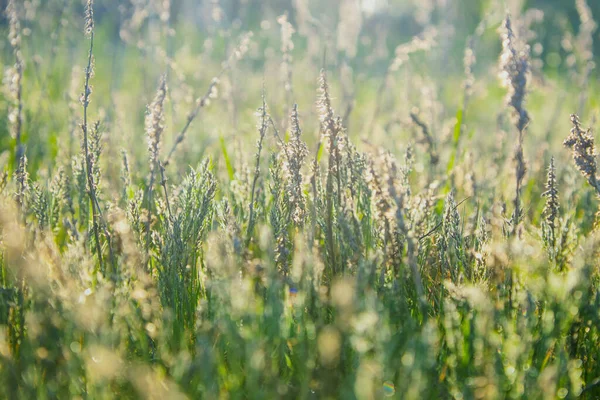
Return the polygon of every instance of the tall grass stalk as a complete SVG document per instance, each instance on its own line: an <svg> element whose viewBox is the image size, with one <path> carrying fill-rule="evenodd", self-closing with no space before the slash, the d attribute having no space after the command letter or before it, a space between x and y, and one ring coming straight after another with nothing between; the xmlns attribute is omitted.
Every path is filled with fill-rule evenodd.
<svg viewBox="0 0 600 400"><path fill-rule="evenodd" d="M341 199L342 193L340 171L340 166L341 158L339 137L342 131L341 120L335 117L331 102L326 74L324 70L321 70L319 82L319 90L320 94L318 103L322 134L327 140L329 156L328 161L328 167L326 181L326 235L328 246L329 259L331 268L334 273L339 269L336 260L336 254L334 236L334 203L341 207ZM334 193L334 180L338 190ZM337 194L337 202L334 201Z"/></svg>
<svg viewBox="0 0 600 400"><path fill-rule="evenodd" d="M94 237L97 256L101 270L104 265L103 261L99 230L99 217L100 210L96 195L96 186L94 182L92 169L93 169L91 153L89 148L88 137L89 130L88 121L88 108L90 101L91 90L90 80L93 74L93 56L94 34L93 0L88 0L86 5L85 14L85 34L89 35L90 45L88 54L87 65L85 69L85 76L84 91L81 99L83 107L83 122L81 126L83 134L83 146L85 161L85 172L87 179L87 190L91 204L92 212L92 229Z"/></svg>
<svg viewBox="0 0 600 400"><path fill-rule="evenodd" d="M14 103L8 119L11 126L11 133L15 141L15 171L21 166L24 153L24 148L22 142L23 104L23 84L22 84L24 68L24 62L21 49L21 27L17 7L15 0L9 0L7 5L6 12L9 22L9 32L8 39L14 55L14 67L9 72L12 76L9 77L10 81L10 86L9 90L14 98Z"/></svg>
<svg viewBox="0 0 600 400"><path fill-rule="evenodd" d="M513 203L514 209L510 234L515 237L517 234L522 215L521 192L523 181L526 171L526 166L524 158L523 145L524 134L529 123L529 115L524 106L527 89L527 82L529 71L529 46L517 39L513 30L511 18L507 16L503 22L502 41L502 51L500 61L501 77L503 85L508 88L506 103L512 110L518 134L517 142L514 153L516 186Z"/></svg>
<svg viewBox="0 0 600 400"><path fill-rule="evenodd" d="M154 182L159 165L159 156L161 145L162 135L164 128L164 103L166 98L167 92L166 75L162 75L159 84L156 94L152 102L148 107L145 123L146 135L147 135L149 156L150 171L149 182L147 188L147 207L146 230L146 247L147 259L149 259L149 254L152 216L153 210L153 192Z"/></svg>
<svg viewBox="0 0 600 400"><path fill-rule="evenodd" d="M263 142L267 132L269 118L267 110L265 89L263 84L262 99L262 106L258 109L259 125L258 123L259 138L257 144L257 148L255 156L254 175L250 195L249 213L247 230L246 235L246 247L248 247L251 241L255 223L255 200L256 188L260 175L260 170L261 154L263 146Z"/></svg>

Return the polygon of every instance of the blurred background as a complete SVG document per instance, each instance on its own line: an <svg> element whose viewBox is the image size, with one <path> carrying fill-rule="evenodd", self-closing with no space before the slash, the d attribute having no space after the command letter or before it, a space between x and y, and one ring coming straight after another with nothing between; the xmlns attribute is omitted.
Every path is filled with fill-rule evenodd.
<svg viewBox="0 0 600 400"><path fill-rule="evenodd" d="M299 27L300 34L307 34L309 29L316 29L326 36L335 37L340 35L338 21L350 18L353 22L351 35L359 37L356 52L351 51L349 55L359 59L373 51L373 41L392 52L397 44L407 40L429 25L446 24L451 28L445 33L463 39L474 32L481 20L490 17L489 12L503 13L504 9L518 15L528 10L530 17L536 20L537 41L543 45L544 60L550 55L550 68L558 67L555 53L565 53L563 35L565 31L578 35L581 23L577 8L577 0L400 0L209 0L105 0L95 4L97 22L111 27L113 43L127 40L122 31L130 18L134 16L139 27L154 19L166 18L172 27L183 25L193 26L197 33L208 35L219 29L259 30L265 28L265 21L273 21L285 12L293 26ZM72 7L83 9L83 1L24 0L23 5L29 12L29 18L46 18L55 13L67 16L66 10ZM588 6L594 16L600 14L600 1L589 1ZM600 45L597 34L593 38L595 54L599 54ZM151 8L160 8L163 15L152 15ZM351 37L338 38L338 51L346 50L339 42ZM5 27L7 23L6 17L3 13L0 24ZM5 9L8 0L0 0L0 8ZM532 10L540 10L534 18Z"/></svg>
<svg viewBox="0 0 600 400"><path fill-rule="evenodd" d="M517 34L530 46L532 79L529 86L528 108L531 115L530 140L544 143L544 159L561 150L563 133L569 130L568 118L557 119L557 115L577 111L585 121L595 120L593 113L598 104L594 91L599 39L594 17L600 15L600 2L588 0L320 0L104 0L95 5L96 32L93 118L102 119L111 133L107 149L123 147L132 154L143 177L147 167L143 146L132 145L143 138L143 118L161 73L169 72L170 102L165 140L168 149L196 99L204 93L214 76L221 79L216 104L189 131L190 140L180 154L184 167L206 152L220 154L220 140L254 143L255 119L249 110L256 110L263 81L272 116L284 130L291 102L297 102L306 132L306 141L312 146L319 137L315 106L317 77L322 67L330 72L335 108L343 117L350 138L369 136L374 145L386 141L391 136L406 144L411 138L409 113L416 107L440 144L450 143L456 114L463 104L465 79L470 81L473 93L471 120L473 146L481 151L494 149L495 144L486 133L491 127L501 127L504 91L498 79L498 63L501 45L498 29L508 10L513 17ZM84 0L28 0L20 3L25 69L25 99L24 136L35 172L39 160L55 159L61 151L56 134L77 123L81 76L88 49L83 33ZM253 34L239 63L220 76L223 66L239 49L240 40L248 31ZM5 67L14 63L9 41L0 41L0 54ZM0 151L10 150L13 145L5 125L0 126ZM76 149L77 133L71 132L69 149ZM474 56L466 76L465 52ZM4 37L9 33L5 18L1 24ZM405 149L399 145L391 149L400 155ZM48 126L49 115L56 125ZM550 127L559 129L550 136ZM526 149L533 153L541 149Z"/></svg>

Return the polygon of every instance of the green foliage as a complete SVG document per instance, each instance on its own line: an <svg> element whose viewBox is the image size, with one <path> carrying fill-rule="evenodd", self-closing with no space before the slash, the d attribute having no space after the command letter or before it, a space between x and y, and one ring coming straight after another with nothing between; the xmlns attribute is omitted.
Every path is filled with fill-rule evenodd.
<svg viewBox="0 0 600 400"><path fill-rule="evenodd" d="M600 395L600 305L598 181L593 129L599 104L592 73L594 25L597 3L578 0L574 15L564 13L560 2L542 4L550 17L570 21L549 33L535 10L516 10L504 23L502 57L497 29L504 17L503 2L366 2L264 1L108 1L94 9L94 2L11 2L3 33L9 40L0 45L4 90L0 99L0 180L0 399L34 398L371 399L390 397L411 399L596 398ZM537 46L553 36L561 36L562 50ZM558 65L543 65L549 52L560 58ZM461 63L464 48L464 75L452 66Z"/></svg>

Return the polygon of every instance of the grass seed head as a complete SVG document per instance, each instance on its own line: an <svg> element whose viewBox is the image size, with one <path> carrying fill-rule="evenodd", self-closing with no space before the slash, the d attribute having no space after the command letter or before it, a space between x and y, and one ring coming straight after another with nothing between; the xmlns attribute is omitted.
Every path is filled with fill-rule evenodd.
<svg viewBox="0 0 600 400"><path fill-rule="evenodd" d="M593 137L590 130L583 130L578 116L572 113L571 120L573 126L568 137L564 141L564 146L571 149L576 166L581 173L588 181L591 186L600 194L600 185L598 181L597 174L596 151Z"/></svg>
<svg viewBox="0 0 600 400"><path fill-rule="evenodd" d="M161 138L164 127L164 103L167 91L166 76L162 75L160 79L159 86L152 102L148 107L145 120L145 127L148 144L148 148L150 155L150 163L153 169L158 160L161 144Z"/></svg>
<svg viewBox="0 0 600 400"><path fill-rule="evenodd" d="M85 26L84 31L86 35L87 36L89 36L93 33L95 25L94 18L94 1L92 0L87 0L85 8Z"/></svg>
<svg viewBox="0 0 600 400"><path fill-rule="evenodd" d="M530 51L529 46L518 39L514 32L510 16L507 16L502 25L502 51L500 59L500 78L503 86L508 88L506 100L507 106L511 107L516 117L516 125L519 132L523 132L529 122L529 115L525 107L525 99L527 91L527 86L529 70L529 55Z"/></svg>

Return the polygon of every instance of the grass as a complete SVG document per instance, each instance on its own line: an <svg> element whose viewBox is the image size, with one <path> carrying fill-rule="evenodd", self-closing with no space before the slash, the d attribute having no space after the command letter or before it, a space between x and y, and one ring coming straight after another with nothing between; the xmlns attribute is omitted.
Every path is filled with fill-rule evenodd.
<svg viewBox="0 0 600 400"><path fill-rule="evenodd" d="M598 176L594 134L599 102L591 68L594 23L585 1L576 2L582 28L563 31L564 49L549 58L563 60L557 68L543 65L548 56L536 46L544 32L525 12L506 17L496 1L484 8L478 27L464 37L444 29L460 26L451 5L434 7L449 19L438 21L432 11L402 9L421 33L403 39L383 17L348 5L335 24L302 1L284 12L265 4L258 25L250 6L242 6L237 22L228 20L226 3L206 2L201 29L195 23L192 4L116 2L94 12L93 0L83 5L50 1L26 5L10 0L2 33L11 39L0 46L4 88L0 102L0 260L0 397L14 399L51 398L353 399L404 398L408 399L597 398L600 394L600 306Z"/></svg>

